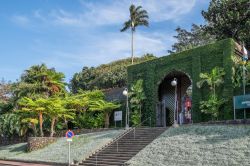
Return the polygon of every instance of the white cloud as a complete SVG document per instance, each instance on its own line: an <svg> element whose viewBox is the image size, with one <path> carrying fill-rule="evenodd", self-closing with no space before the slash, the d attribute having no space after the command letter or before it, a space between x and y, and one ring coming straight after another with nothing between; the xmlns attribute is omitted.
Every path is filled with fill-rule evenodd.
<svg viewBox="0 0 250 166"><path fill-rule="evenodd" d="M142 0L138 1L135 1L135 3L137 3L147 10L152 21L157 22L171 20L178 20L181 16L190 12L194 6L196 1L197 0Z"/></svg>
<svg viewBox="0 0 250 166"><path fill-rule="evenodd" d="M171 20L174 21L178 20L184 15L190 12L195 5L196 0L149 0L130 0L132 1L124 0L115 1L108 1L100 3L97 3L97 1L80 1L82 6L82 11L78 12L72 11L68 11L61 9L55 9L47 12L40 10L36 10L33 14L32 19L38 19L46 23L51 23L55 25L59 25L83 27L89 27L107 25L114 25L121 24L129 18L129 6L133 3L136 5L142 5L143 9L147 10L150 18L150 22L159 22ZM24 24L28 22L27 17L21 16L16 16L16 20Z"/></svg>
<svg viewBox="0 0 250 166"><path fill-rule="evenodd" d="M20 26L26 26L30 23L30 19L28 17L21 15L15 15L13 16L12 16L11 20L15 23L19 25Z"/></svg>
<svg viewBox="0 0 250 166"><path fill-rule="evenodd" d="M49 53L50 56L46 56L42 61L51 66L53 66L62 70L63 70L78 66L80 67L85 66L90 66L97 65L110 62L119 59L129 57L131 56L131 37L129 33L114 33L110 32L102 36L93 36L87 40L89 40L88 45L85 43L80 44L70 51L66 50L63 48ZM171 45L173 39L171 34L163 34L155 33L151 34L147 33L135 33L135 56L140 56L147 53L152 53L157 56L162 56L167 54L168 47L166 47Z"/></svg>

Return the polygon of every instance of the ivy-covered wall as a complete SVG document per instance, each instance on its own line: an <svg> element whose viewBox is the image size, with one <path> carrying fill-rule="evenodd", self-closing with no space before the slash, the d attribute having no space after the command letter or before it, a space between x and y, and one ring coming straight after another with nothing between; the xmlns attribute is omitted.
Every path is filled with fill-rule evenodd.
<svg viewBox="0 0 250 166"><path fill-rule="evenodd" d="M156 118L156 104L158 101L158 88L161 82L170 72L175 71L180 71L185 73L191 77L193 93L192 96L192 109L193 113L192 117L194 122L208 121L209 117L199 111L199 104L201 100L206 100L207 98L208 87L204 87L200 89L197 88L196 84L200 79L199 74L205 72L210 72L215 66L223 67L226 73L224 80L224 84L219 88L218 93L224 98L228 100L224 107L219 117L221 119L231 119L233 116L233 110L232 101L234 90L233 92L232 75L232 67L233 65L232 56L234 56L234 50L235 44L232 39L225 39L212 44L185 51L183 52L162 57L142 63L136 65L132 65L128 67L128 83L130 87L136 80L140 79L144 79L144 90L147 98L143 107L143 120L151 116L154 124L155 124Z"/></svg>

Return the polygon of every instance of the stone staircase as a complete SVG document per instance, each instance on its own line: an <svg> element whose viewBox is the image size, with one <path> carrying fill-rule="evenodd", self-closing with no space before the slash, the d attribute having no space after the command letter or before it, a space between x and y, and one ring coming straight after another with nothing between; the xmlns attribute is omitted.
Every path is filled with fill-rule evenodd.
<svg viewBox="0 0 250 166"><path fill-rule="evenodd" d="M150 143L157 137L167 129L165 128L131 128L123 135L110 143L109 145L101 149L94 154L93 154L88 158L78 165L93 166L100 166L125 165L125 162L132 158L134 156L141 150Z"/></svg>

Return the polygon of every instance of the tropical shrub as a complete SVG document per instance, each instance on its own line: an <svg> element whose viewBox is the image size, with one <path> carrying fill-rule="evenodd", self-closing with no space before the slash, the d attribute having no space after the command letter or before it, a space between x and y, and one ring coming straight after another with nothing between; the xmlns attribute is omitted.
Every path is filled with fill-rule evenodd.
<svg viewBox="0 0 250 166"><path fill-rule="evenodd" d="M200 106L201 112L212 115L213 118L217 118L219 114L219 110L221 106L225 103L225 101L224 99L220 99L216 93L216 88L220 86L224 82L223 77L226 74L223 68L216 67L212 69L211 73L200 73L200 78L202 79L198 82L197 83L198 88L201 88L206 82L209 87L210 91L210 92L207 100L203 101L200 102Z"/></svg>
<svg viewBox="0 0 250 166"><path fill-rule="evenodd" d="M9 114L4 114L0 116L0 136L3 137L9 137L9 138L13 136L13 135L20 136L24 136L26 133L28 129L28 127L24 124L26 123L22 123L21 118L21 116L17 114L13 113L7 113Z"/></svg>
<svg viewBox="0 0 250 166"><path fill-rule="evenodd" d="M225 100L224 99L220 99L216 96L212 95L210 95L208 99L209 100L203 101L200 102L200 106L201 112L208 114L209 114L213 117L212 118L217 118L219 114L220 107L225 103ZM213 120L215 119L211 119Z"/></svg>
<svg viewBox="0 0 250 166"><path fill-rule="evenodd" d="M28 112L32 114L37 114L37 120L39 121L40 135L41 136L43 136L43 116L44 114L48 116L49 117L51 122L50 131L51 132L50 136L52 137L54 133L54 128L56 124L56 122L59 118L66 119L73 119L74 113L70 111L65 107L66 103L65 100L59 97L54 97L44 98L32 99L27 97L23 97L19 102L19 106L21 107L21 111L24 112Z"/></svg>
<svg viewBox="0 0 250 166"><path fill-rule="evenodd" d="M109 122L110 116L113 110L114 110L120 107L122 105L111 102L108 102L102 99L99 100L93 101L91 101L90 108L89 106L90 111L98 111L102 112L105 120L105 128L108 128L109 126Z"/></svg>
<svg viewBox="0 0 250 166"><path fill-rule="evenodd" d="M136 110L132 112L131 118L131 122L132 122L134 126L138 126L140 124L141 120L141 116L138 110Z"/></svg>
<svg viewBox="0 0 250 166"><path fill-rule="evenodd" d="M130 102L132 111L132 123L135 125L140 124L141 120L142 113L141 112L143 104L143 103L146 98L143 87L143 81L144 80L140 79L136 81L136 83L131 86L130 95L129 93L130 98Z"/></svg>

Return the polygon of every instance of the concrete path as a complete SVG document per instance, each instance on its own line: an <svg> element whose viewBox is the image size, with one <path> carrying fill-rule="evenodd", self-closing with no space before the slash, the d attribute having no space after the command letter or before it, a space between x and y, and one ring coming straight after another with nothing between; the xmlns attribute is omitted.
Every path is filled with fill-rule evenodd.
<svg viewBox="0 0 250 166"><path fill-rule="evenodd" d="M51 165L42 164L32 163L18 162L14 161L10 161L0 160L0 165L3 166L53 166Z"/></svg>

